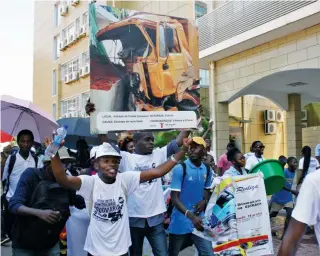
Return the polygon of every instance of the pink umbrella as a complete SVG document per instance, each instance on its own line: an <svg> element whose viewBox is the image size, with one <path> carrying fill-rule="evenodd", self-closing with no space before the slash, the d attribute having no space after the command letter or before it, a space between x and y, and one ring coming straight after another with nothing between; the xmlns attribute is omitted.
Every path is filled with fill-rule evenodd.
<svg viewBox="0 0 320 256"><path fill-rule="evenodd" d="M52 135L52 132L57 129L58 125L54 119L47 113L31 102L5 95L1 96L1 130L7 133L12 136L16 136L21 130L26 129L33 131L35 142L43 142L45 137Z"/></svg>

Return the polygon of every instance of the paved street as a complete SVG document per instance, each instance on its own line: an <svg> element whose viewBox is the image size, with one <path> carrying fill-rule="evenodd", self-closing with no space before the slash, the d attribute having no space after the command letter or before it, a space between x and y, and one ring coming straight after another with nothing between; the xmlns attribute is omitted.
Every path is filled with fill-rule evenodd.
<svg viewBox="0 0 320 256"><path fill-rule="evenodd" d="M320 256L318 247L319 248L317 243L316 236L313 234L308 234L304 236L302 240L296 256ZM273 236L274 251L275 251L274 255L277 255L281 242L279 238L283 229L284 218L284 214L285 213L281 212L282 214L276 218L273 219L272 224L272 230L276 232L278 236ZM1 247L1 255L4 256L10 256L12 255L11 250L11 245L9 244ZM188 248L186 249L179 254L182 256L194 256L194 249L192 248Z"/></svg>

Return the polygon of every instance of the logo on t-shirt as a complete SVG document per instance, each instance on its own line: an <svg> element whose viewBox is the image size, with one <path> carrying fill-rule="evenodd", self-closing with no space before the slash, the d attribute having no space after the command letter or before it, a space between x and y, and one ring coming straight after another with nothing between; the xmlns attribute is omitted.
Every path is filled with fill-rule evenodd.
<svg viewBox="0 0 320 256"><path fill-rule="evenodd" d="M112 224L116 222L120 219L121 219L123 215L123 211L124 199L123 197L119 197L117 201L114 199L103 200L99 199L94 203L94 207L93 216L96 220L107 222L111 222Z"/></svg>
<svg viewBox="0 0 320 256"><path fill-rule="evenodd" d="M136 166L134 169L134 171L144 171L152 169L156 167L156 164L154 163L152 163L151 166L147 164L148 165ZM157 181L157 179L155 179L141 183L142 184L151 184Z"/></svg>

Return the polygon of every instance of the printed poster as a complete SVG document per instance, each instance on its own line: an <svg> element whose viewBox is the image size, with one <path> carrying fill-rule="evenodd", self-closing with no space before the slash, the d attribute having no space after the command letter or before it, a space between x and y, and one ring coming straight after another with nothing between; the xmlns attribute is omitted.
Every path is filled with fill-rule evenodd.
<svg viewBox="0 0 320 256"><path fill-rule="evenodd" d="M198 47L198 33L196 25L188 19L160 15L100 5L92 2L89 6L90 30L90 101L95 104L95 110L91 115L91 133L103 133L109 131L142 130L158 130L189 129L196 128L200 120L199 108L200 98L199 90Z"/></svg>
<svg viewBox="0 0 320 256"><path fill-rule="evenodd" d="M225 256L226 255L244 255L251 256L272 255L273 251L271 231L268 207L263 177L259 174L252 174L248 175L223 178L216 178L221 180L215 184L217 184L208 204L203 221L205 232L200 232L195 229L193 233L208 240L212 241L213 248L215 255Z"/></svg>

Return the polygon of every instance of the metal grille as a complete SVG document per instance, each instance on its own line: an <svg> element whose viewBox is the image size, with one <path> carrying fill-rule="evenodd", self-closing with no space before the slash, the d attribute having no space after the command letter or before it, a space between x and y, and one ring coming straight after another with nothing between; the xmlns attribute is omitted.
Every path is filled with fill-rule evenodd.
<svg viewBox="0 0 320 256"><path fill-rule="evenodd" d="M205 15L197 20L199 31L199 49L200 51L222 42L228 39L250 30L301 8L318 1L317 0L301 1L252 1L240 1L234 0L214 10L210 13Z"/></svg>

